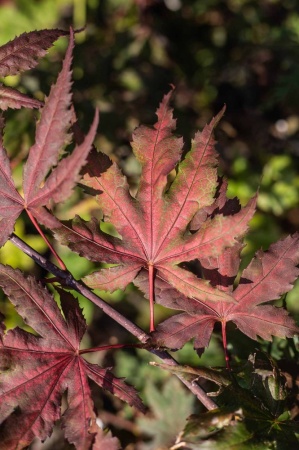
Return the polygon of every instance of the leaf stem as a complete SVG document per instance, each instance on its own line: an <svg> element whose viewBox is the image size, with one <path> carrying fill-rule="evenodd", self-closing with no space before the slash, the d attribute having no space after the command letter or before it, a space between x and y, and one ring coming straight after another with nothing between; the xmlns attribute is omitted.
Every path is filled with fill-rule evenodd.
<svg viewBox="0 0 299 450"><path fill-rule="evenodd" d="M150 312L150 332L154 332L155 331L154 314L154 266L152 262L148 262L149 280L149 292Z"/></svg>
<svg viewBox="0 0 299 450"><path fill-rule="evenodd" d="M67 269L64 263L59 256L47 238L39 226L39 225L32 214L31 213L27 208L26 211L31 221L41 236L48 246L52 253L55 257L57 259L58 263L62 270L67 270Z"/></svg>
<svg viewBox="0 0 299 450"><path fill-rule="evenodd" d="M221 323L222 327L222 333L223 345L224 353L225 357L226 367L229 371L231 370L229 361L229 357L227 349L227 345L226 330L226 321L222 321Z"/></svg>
<svg viewBox="0 0 299 450"><path fill-rule="evenodd" d="M81 282L74 279L71 273L66 270L62 270L48 260L33 249L22 240L14 234L11 235L10 241L36 262L40 266L60 279L62 284L80 293L90 300L99 307L109 316L144 344L152 338L136 325L117 311L95 294ZM217 408L216 404L212 399L208 397L204 390L196 383L189 382L181 375L177 373L176 375L209 411ZM167 364L174 366L178 365L177 361L165 351L153 349L146 349L161 359Z"/></svg>

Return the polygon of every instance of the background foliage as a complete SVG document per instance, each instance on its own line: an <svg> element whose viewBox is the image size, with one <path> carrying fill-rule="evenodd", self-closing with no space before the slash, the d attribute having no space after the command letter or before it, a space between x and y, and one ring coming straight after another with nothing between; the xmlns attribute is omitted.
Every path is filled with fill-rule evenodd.
<svg viewBox="0 0 299 450"><path fill-rule="evenodd" d="M100 107L101 117L96 146L119 161L133 188L138 178L139 168L131 153L130 142L132 130L140 123L152 123L155 109L171 83L175 85L174 106L178 122L178 133L190 138L226 103L226 114L216 131L222 171L229 180L229 195L239 197L244 204L259 187L258 211L252 222L244 257L244 264L258 247L268 248L271 242L298 229L299 221L299 99L297 83L299 72L299 1L251 0L82 0L5 0L0 2L1 31L0 45L22 32L45 28L87 27L77 36L74 58L74 101L82 128L86 131L91 121L95 105ZM201 407L194 405L181 385L172 386L171 376L147 365L152 358L140 351L128 349L93 357L104 358L106 365L115 364L117 375L124 376L144 393L144 397L152 412L146 419L134 417L134 411L108 396L97 395L97 404L102 422L110 427L128 449L158 449L169 448L184 425L179 415L176 420L162 426L161 420L180 407L184 418ZM60 39L35 70L21 76L5 78L5 84L15 86L39 99L43 99L60 68L67 41ZM33 137L36 111L7 111L6 147L13 159L16 181L20 183L22 163ZM87 339L98 345L109 337L111 343L130 342L128 334L85 300L80 298L91 331ZM100 293L121 311L143 328L148 324L147 305L138 291L129 286L125 292ZM292 341L275 340L271 343L259 342L259 348L270 353L289 376L289 385L297 386L296 373L298 354ZM195 365L201 364L215 366L224 364L217 331L208 349L200 359L193 353L191 344L178 353L180 362ZM99 213L92 201L75 193L70 201L58 207L56 212L59 218L68 218L77 213L86 218ZM0 261L43 276L41 270L9 243L0 250ZM245 359L258 345L232 328L229 349L235 360ZM60 247L58 251L76 278L91 271L91 263ZM21 216L15 232L38 251L47 251L40 238L35 235L26 217ZM292 314L299 315L299 285L284 300ZM7 327L22 323L2 296L0 308L8 318ZM167 317L168 312L161 307L157 309L157 320ZM44 444L43 448L58 448L55 434L51 442ZM176 401L169 395L174 388L178 394ZM295 408L292 413L295 418L299 412ZM33 444L32 449L38 449L40 444Z"/></svg>

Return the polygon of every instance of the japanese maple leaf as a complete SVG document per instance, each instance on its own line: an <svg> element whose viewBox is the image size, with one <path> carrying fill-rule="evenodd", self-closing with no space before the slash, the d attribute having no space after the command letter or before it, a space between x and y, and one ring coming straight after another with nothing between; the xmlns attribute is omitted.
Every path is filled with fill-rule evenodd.
<svg viewBox="0 0 299 450"><path fill-rule="evenodd" d="M75 251L89 259L118 265L94 273L84 279L90 287L113 291L118 288L124 289L126 285L134 280L143 267L148 271L150 307L151 314L150 331L154 330L153 308L154 300L154 278L158 276L184 294L202 304L209 300L216 302L221 301L230 303L233 299L231 294L215 289L206 281L179 267L180 262L193 260L200 254L207 257L219 255L225 247L231 246L235 243L235 239L246 231L248 222L253 215L255 200L250 201L248 205L233 217L219 215L213 219L207 219L196 233L190 233L189 224L198 210L212 204L217 183L217 154L214 148L213 130L223 113L218 114L202 132L195 135L190 152L181 161L183 141L173 135L176 124L169 107L170 93L164 97L157 111L158 119L153 128L141 126L136 129L133 135L132 149L142 168L142 172L138 191L135 196L131 195L128 183L115 162L103 173L95 167L84 179L87 186L97 193L97 200L103 212L105 220L112 223L121 237L113 237L102 232L96 219L86 222L78 218L71 224L66 224L56 231L59 239ZM173 182L169 182L169 176L176 167L177 172Z"/></svg>
<svg viewBox="0 0 299 450"><path fill-rule="evenodd" d="M186 311L168 319L159 325L152 341L158 345L178 349L193 337L195 349L207 347L215 324L221 321L224 347L226 350L226 324L232 320L242 332L254 340L259 336L267 340L271 340L272 336L291 337L299 331L294 321L283 308L279 308L272 305L260 305L278 299L283 294L289 291L299 274L297 266L299 262L299 235L295 234L272 244L267 252L258 251L246 269L242 273L238 286L233 288L240 264L240 253L243 247L241 243L236 243L233 247L225 249L221 254L214 258L199 258L202 269L203 275L215 287L224 292L229 292L234 298L236 302L230 304L222 302L214 303L207 301L204 306L196 304L193 300L179 296L173 297L173 290L167 288L161 279L157 284L158 290L155 296L166 306ZM231 213L238 210L238 202L234 199L222 203L222 210ZM145 286L144 275L139 280L140 287Z"/></svg>
<svg viewBox="0 0 299 450"><path fill-rule="evenodd" d="M23 176L23 187L24 197L16 190L12 177L9 160L3 145L2 137L0 141L0 246L4 244L13 231L15 222L22 210L26 210L33 223L37 226L35 219L47 226L51 227L58 222L45 208L50 200L57 203L66 199L70 194L79 177L80 169L85 163L95 135L98 122L98 116L97 112L90 130L82 144L78 145L71 154L59 161L59 157L65 145L69 140L68 130L70 126L72 117L71 104L71 72L70 68L72 59L73 36L71 32L70 42L63 65L62 70L58 77L57 83L53 86L42 110L41 117L36 129L35 143L30 149L28 158L24 167ZM28 64L20 63L22 68L30 66L31 57L29 51ZM0 119L1 131L4 124L3 119ZM50 174L46 179L49 169L53 169Z"/></svg>
<svg viewBox="0 0 299 450"><path fill-rule="evenodd" d="M0 78L18 74L23 71L30 69L36 66L39 58L45 55L49 47L61 36L70 34L65 31L57 29L33 31L28 33L24 33L0 47ZM17 90L6 86L0 83L0 109L5 110L8 108L19 108L23 107L30 108L39 108L43 105L40 101L33 99L21 93Z"/></svg>
<svg viewBox="0 0 299 450"><path fill-rule="evenodd" d="M66 393L68 407L62 415L62 426L67 440L75 445L78 450L100 449L101 436L95 441L95 434L98 430L95 424L96 419L88 381L89 377L101 387L111 392L130 404L144 411L144 407L134 388L125 384L123 380L114 377L110 370L88 362L81 356L86 352L102 350L99 348L80 350L80 343L86 329L86 324L76 300L68 293L60 290L63 317L51 294L31 277L25 278L19 270L15 270L7 266L0 265L0 284L24 320L38 335L16 328L7 332L0 341L0 438L2 450L21 449L29 445L35 436L42 440L51 434L54 423L61 415L60 407L62 394Z"/></svg>

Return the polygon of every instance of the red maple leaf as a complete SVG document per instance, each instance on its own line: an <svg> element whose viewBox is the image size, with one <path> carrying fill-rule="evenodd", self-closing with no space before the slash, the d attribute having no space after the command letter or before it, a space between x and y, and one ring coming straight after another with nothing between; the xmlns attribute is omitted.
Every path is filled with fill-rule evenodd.
<svg viewBox="0 0 299 450"><path fill-rule="evenodd" d="M24 33L0 47L0 77L5 77L9 75L15 75L21 72L32 68L36 66L39 58L45 55L49 47L61 36L70 34L65 31L57 29L45 30L33 31L28 33ZM8 108L19 108L23 107L30 108L39 108L43 105L40 101L33 99L21 93L17 90L6 86L0 83L0 109L5 110Z"/></svg>
<svg viewBox="0 0 299 450"><path fill-rule="evenodd" d="M226 350L226 324L230 321L234 322L241 331L252 339L257 339L258 336L267 340L271 340L272 336L291 337L299 331L294 320L289 316L286 310L269 304L260 305L280 298L280 296L290 290L299 274L299 270L296 266L299 262L299 235L295 234L272 244L266 252L258 251L248 266L243 272L236 288L234 287L240 264L240 253L243 247L241 243L236 243L233 247L225 249L222 254L214 258L207 258L198 256L203 276L215 287L224 292L228 292L235 298L235 303L214 302L208 301L203 305L199 305L191 299L181 296L175 295L174 290L169 289L161 279L156 284L156 300L165 306L186 311L170 318L159 325L156 332L153 336L153 341L156 345L176 349L180 348L193 337L195 349L203 348L208 345L215 323L219 321L222 325L223 344ZM206 214L214 214L219 208L225 214L235 214L240 207L236 199L230 200L225 199L225 184L223 184L216 202L216 210L207 209L194 218L193 226L198 227ZM141 288L145 289L145 279L144 274L139 277L138 283Z"/></svg>
<svg viewBox="0 0 299 450"><path fill-rule="evenodd" d="M82 357L84 353L101 350L101 347L87 350L80 349L80 342L86 330L86 324L76 300L67 292L59 290L64 318L55 301L48 291L31 277L25 278L19 270L15 270L7 266L0 265L0 284L24 320L38 335L30 333L18 328L9 331L0 338L0 441L2 450L22 449L30 444L34 437L44 439L51 434L55 421L60 418L61 397L66 391L68 407L62 415L62 426L67 440L75 445L78 450L101 449L100 442L106 436L95 438L98 429L95 423L96 417L87 378L144 412L144 407L134 388L124 383L122 379L115 378L110 370L88 362ZM110 448L118 448L112 440Z"/></svg>
<svg viewBox="0 0 299 450"><path fill-rule="evenodd" d="M78 145L70 155L60 160L59 157L66 144L70 139L68 132L72 121L71 100L71 72L70 68L72 59L73 39L73 33L71 33L70 42L63 65L62 70L58 77L56 85L52 86L50 94L42 110L41 117L36 129L35 143L30 149L28 158L24 167L23 178L23 187L24 197L22 197L15 187L12 177L9 160L1 138L0 145L0 246L4 244L13 231L15 222L24 208L35 225L39 229L36 220L51 228L59 222L48 211L45 207L50 201L57 203L63 201L71 194L72 190L79 178L80 169L85 163L95 135L98 122L98 113L96 113L95 118L90 130L82 144ZM2 130L5 121L1 118L0 125ZM20 62L18 67L27 67ZM29 58L28 67L31 67L29 63L33 57ZM30 55L29 47L25 47ZM48 177L48 172L53 169Z"/></svg>
<svg viewBox="0 0 299 450"><path fill-rule="evenodd" d="M214 148L213 129L222 116L223 111L206 126L202 132L195 135L190 152L182 159L183 140L172 135L176 124L168 104L172 93L168 93L164 98L157 111L158 120L153 128L141 126L136 129L133 135L132 149L142 169L138 192L134 197L130 192L129 184L118 167L114 162L104 173L92 169L84 178L86 185L98 194L96 198L104 214L104 220L112 223L121 237L114 237L102 232L96 219L86 222L79 218L57 230L57 236L61 242L88 259L118 265L94 273L83 279L90 287L113 291L118 288L123 289L128 283L133 282L143 268L148 271L150 308L151 312L150 331L154 330L153 306L154 302L154 279L158 277L173 286L182 293L194 299L201 305L209 300L216 302L221 301L230 303L234 300L231 294L216 289L207 281L199 278L178 265L184 261L191 261L200 254L204 257L214 257L220 254L224 248L234 245L236 238L246 233L248 222L254 213L255 199L251 200L248 205L232 217L219 214L212 219L208 218L197 232L191 233L189 225L196 212L213 204L217 181L217 154ZM171 184L169 177L176 167L177 174Z"/></svg>

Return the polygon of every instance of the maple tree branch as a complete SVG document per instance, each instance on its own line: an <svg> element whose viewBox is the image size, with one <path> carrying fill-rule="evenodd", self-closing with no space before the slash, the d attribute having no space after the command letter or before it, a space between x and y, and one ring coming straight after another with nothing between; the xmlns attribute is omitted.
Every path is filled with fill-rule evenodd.
<svg viewBox="0 0 299 450"><path fill-rule="evenodd" d="M150 337L142 330L100 298L82 283L74 279L71 273L67 270L62 270L46 258L41 255L17 236L13 234L10 239L10 241L30 257L39 265L59 278L63 285L73 289L80 293L101 308L104 312L121 325L143 343L145 343Z"/></svg>
<svg viewBox="0 0 299 450"><path fill-rule="evenodd" d="M87 298L99 307L110 317L128 331L141 342L145 345L152 337L146 333L140 328L124 316L117 311L89 289L83 282L75 280L70 272L66 270L62 270L55 265L32 248L21 239L14 234L11 235L10 241L36 262L40 266L60 279L61 279L64 285L75 290ZM187 381L183 376L179 374L175 374L209 411L218 407L215 403L198 384ZM148 348L144 348L161 359L167 364L174 366L179 365L175 359L166 351Z"/></svg>

